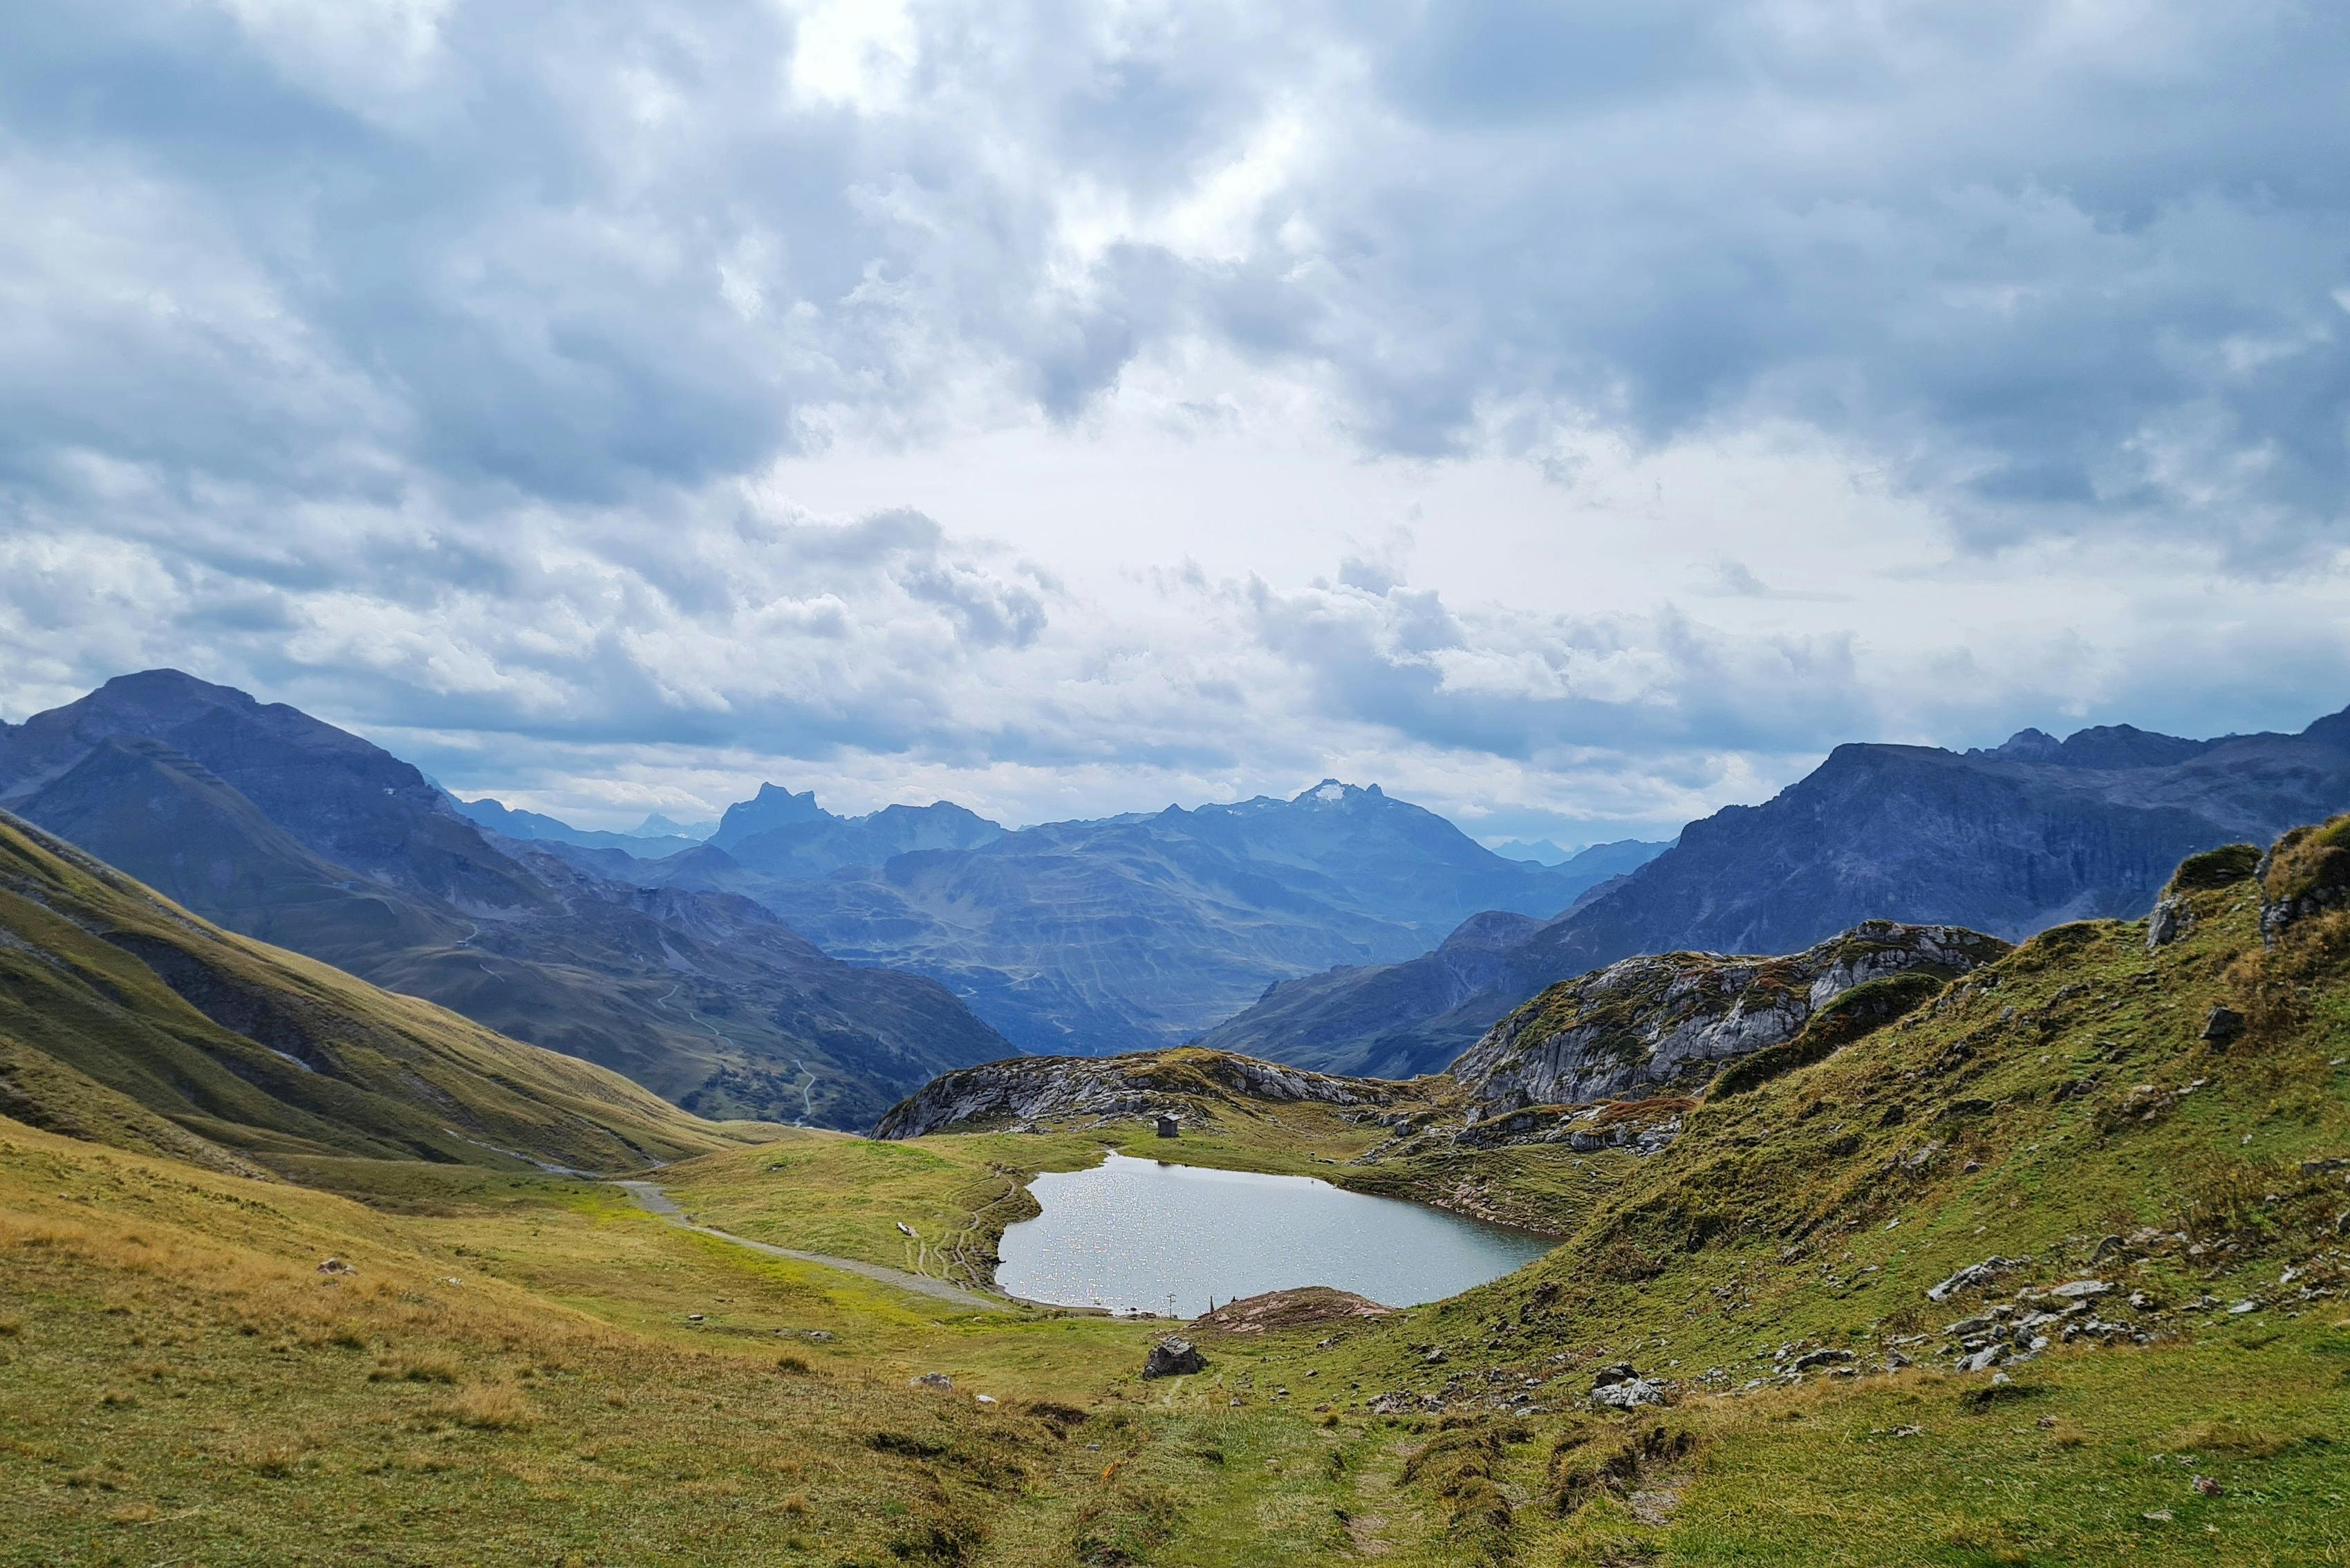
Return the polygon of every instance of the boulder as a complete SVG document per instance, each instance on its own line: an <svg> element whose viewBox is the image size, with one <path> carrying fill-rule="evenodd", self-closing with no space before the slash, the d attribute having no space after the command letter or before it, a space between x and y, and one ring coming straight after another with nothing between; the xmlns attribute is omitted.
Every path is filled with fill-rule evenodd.
<svg viewBox="0 0 2350 1568"><path fill-rule="evenodd" d="M1147 1379L1196 1374L1204 1370L1206 1363L1203 1356L1192 1343L1180 1337L1170 1336L1159 1341L1150 1348L1141 1376Z"/></svg>
<svg viewBox="0 0 2350 1568"><path fill-rule="evenodd" d="M2203 1040L2224 1044L2242 1033L2246 1021L2242 1014L2224 1005L2215 1005L2210 1010L2200 1036Z"/></svg>
<svg viewBox="0 0 2350 1568"><path fill-rule="evenodd" d="M1626 1364L1607 1369L1596 1377L1590 1395L1594 1407L1623 1410L1665 1403L1668 1389L1664 1381L1641 1377Z"/></svg>
<svg viewBox="0 0 2350 1568"><path fill-rule="evenodd" d="M941 1373L930 1372L910 1379L910 1386L940 1392L951 1392L954 1386L951 1377Z"/></svg>
<svg viewBox="0 0 2350 1568"><path fill-rule="evenodd" d="M2159 900L2149 916L2146 946L2147 951L2152 952L2185 936L2192 928L2193 919L2187 899L2173 894Z"/></svg>

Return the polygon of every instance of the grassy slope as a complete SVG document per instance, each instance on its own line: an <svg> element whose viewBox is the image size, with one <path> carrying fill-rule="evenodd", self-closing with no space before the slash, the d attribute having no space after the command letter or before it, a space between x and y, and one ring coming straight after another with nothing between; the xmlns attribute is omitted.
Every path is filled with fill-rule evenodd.
<svg viewBox="0 0 2350 1568"><path fill-rule="evenodd" d="M1505 1537L1520 1552L1700 1563L2073 1562L2133 1559L2262 1563L2350 1562L2341 1500L2350 1493L2350 1314L2337 1217L2350 1203L2341 1172L2302 1165L2350 1154L2350 951L2341 918L2310 922L2272 954L2261 950L2251 884L2189 892L2198 924L2186 940L2148 956L2142 924L2092 923L2053 930L1910 1021L1693 1116L1679 1143L1635 1170L1564 1248L1534 1267L1324 1355L1325 1375L1379 1388L1451 1389L1456 1407L1534 1376L1552 1405L1581 1394L1593 1367L1621 1358L1683 1383L1683 1404L1663 1418L1698 1439L1694 1458L1655 1467L1679 1507L1652 1526L1608 1492L1561 1517L1556 1478L1621 1448L1623 1421L1592 1422L1555 1461L1558 1423L1537 1417L1492 1468L1521 1498ZM1772 1352L1788 1341L1849 1348L1878 1365L1889 1336L1938 1329L2027 1285L2085 1276L2141 1291L2168 1310L2099 1309L2147 1329L2150 1346L2050 1352L1985 1403L1989 1376L1922 1372L1712 1399L1700 1393L1772 1372ZM1993 1253L2033 1260L1994 1289L1930 1304L1925 1288ZM2210 1008L2224 1002L2250 1016L2250 1033L2222 1047L2199 1038ZM2091 1262L2103 1237L2183 1231ZM2184 1309L2205 1295L2259 1303L2247 1314ZM1411 1346L1434 1343L1448 1358L1430 1367ZM2216 1497L2189 1488L2193 1472L2219 1481Z"/></svg>
<svg viewBox="0 0 2350 1568"><path fill-rule="evenodd" d="M1555 1148L1457 1158L1453 1178L1497 1183L1526 1158L1563 1249L1513 1278L1389 1322L1215 1339L1206 1375L1146 1385L1134 1376L1150 1325L1041 1313L966 1317L827 1270L762 1258L661 1225L590 1183L345 1158L286 1161L301 1179L370 1196L369 1207L0 1127L0 1519L48 1521L87 1560L399 1561L1151 1563L2348 1563L2350 1307L2338 1292L2343 1174L2300 1162L2350 1153L2350 989L2342 921L2316 921L2264 960L2241 882L2194 893L2194 932L2149 959L2140 927L2098 924L2052 932L1929 1010L1697 1113L1665 1154L1565 1162ZM1099 1147L1330 1176L1377 1131L1269 1106L1167 1146L1132 1130L951 1137L887 1147L811 1134L685 1163L662 1177L702 1220L746 1234L939 1272L959 1232L990 1240L1018 1174L1087 1162ZM1715 1395L1763 1371L1788 1340L1881 1351L2030 1284L2087 1273L2097 1240L2145 1225L2190 1234L2104 1258L2093 1272L2170 1306L2137 1314L2153 1344L2046 1352L2005 1384L1929 1369ZM1674 1406L1625 1419L1575 1412L1594 1365L1622 1357L1678 1382ZM1995 1291L1929 1306L1923 1287L1992 1251L2033 1260ZM2221 1050L2197 1038L2209 1006L2225 998L2251 1017L2251 1033ZM1441 1395L1445 1415L1371 1416L1371 1397L1401 1387ZM328 1250L359 1261L356 1282L323 1286L313 1264ZM2262 1303L2243 1315L2176 1311L2204 1293ZM1026 1413L1037 1397L1088 1409L1080 1425ZM1537 1409L1514 1416L1492 1407L1531 1376ZM949 1371L954 1396L916 1395L906 1377Z"/></svg>
<svg viewBox="0 0 2350 1568"><path fill-rule="evenodd" d="M334 1153L518 1164L512 1155L591 1169L624 1169L722 1146L724 1134L608 1071L497 1035L427 1002L378 990L327 966L221 930L48 836L0 818L0 1107L24 1120L232 1169L296 1156Z"/></svg>

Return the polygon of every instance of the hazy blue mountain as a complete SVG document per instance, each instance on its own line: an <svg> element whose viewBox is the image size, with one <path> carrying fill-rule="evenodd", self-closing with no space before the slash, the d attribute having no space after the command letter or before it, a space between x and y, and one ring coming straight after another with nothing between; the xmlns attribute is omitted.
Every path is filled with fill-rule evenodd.
<svg viewBox="0 0 2350 1568"><path fill-rule="evenodd" d="M611 1066L680 1104L712 1116L761 1115L857 1127L939 1070L1005 1054L1010 1046L932 980L832 960L765 909L739 896L643 886L595 875L567 857L618 853L487 833L406 762L305 714L170 670L119 678L88 697L0 732L0 803L221 924L331 962L386 988L423 996L512 1036Z"/></svg>
<svg viewBox="0 0 2350 1568"><path fill-rule="evenodd" d="M910 969L940 979L1024 1050L1086 1054L1177 1044L1290 977L1419 954L1470 914L1493 908L1551 916L1602 875L1509 861L1480 846L1440 816L1369 788L1326 781L1290 800L1271 797L1006 831L954 806L897 807L856 820L832 817L807 796L771 786L731 810L712 843L645 870L668 885L743 892L763 902L837 957ZM880 857L860 866L846 857L862 851Z"/></svg>
<svg viewBox="0 0 2350 1568"><path fill-rule="evenodd" d="M639 857L657 858L694 847L702 839L682 835L657 837L641 835L578 829L551 815L509 807L491 797L468 802L451 796L454 808L463 816L506 837L523 841L561 842L584 847L617 849Z"/></svg>
<svg viewBox="0 0 2350 1568"><path fill-rule="evenodd" d="M896 856L918 850L974 848L1004 836L1006 829L956 805L941 801L927 806L892 805L860 817L839 817L818 807L812 792L797 794L764 784L753 800L730 805L709 842L736 864L774 877L798 879L821 877L845 867L876 867Z"/></svg>
<svg viewBox="0 0 2350 1568"><path fill-rule="evenodd" d="M1505 858L1548 866L1564 865L1574 853L1548 840L1518 840L1513 839L1489 846L1492 852Z"/></svg>
<svg viewBox="0 0 2350 1568"><path fill-rule="evenodd" d="M716 832L719 824L706 821L681 823L660 813L651 813L629 836L644 839L682 838L696 843L705 841Z"/></svg>
<svg viewBox="0 0 2350 1568"><path fill-rule="evenodd" d="M2142 916L2182 857L2228 842L2269 842L2285 828L2350 807L2350 711L2315 722L2302 732L2189 740L2118 726L2085 730L2063 741L2031 729L1997 747L1960 753L1927 747L1857 744L1840 747L1814 772L1761 806L1732 806L1686 827L1674 847L1531 929L1472 922L1435 951L1408 961L1291 981L1205 1033L1201 1043L1332 1071L1439 1071L1500 1017L1545 986L1637 954L1691 950L1728 953L1791 953L1870 919L1963 926L2014 940L2072 919Z"/></svg>

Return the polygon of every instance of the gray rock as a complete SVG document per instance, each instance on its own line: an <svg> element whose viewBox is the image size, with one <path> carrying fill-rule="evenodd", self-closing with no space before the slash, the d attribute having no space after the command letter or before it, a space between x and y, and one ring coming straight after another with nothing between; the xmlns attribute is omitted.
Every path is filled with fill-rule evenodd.
<svg viewBox="0 0 2350 1568"><path fill-rule="evenodd" d="M2223 1044L2233 1039L2242 1033L2246 1022L2242 1014L2224 1005L2215 1005L2209 1012L2200 1037L2209 1042Z"/></svg>
<svg viewBox="0 0 2350 1568"><path fill-rule="evenodd" d="M1929 1300L1939 1303L1959 1293L1986 1285L2002 1274L2021 1267L2030 1260L2023 1258L2006 1258L1995 1255L1978 1263L1961 1269L1925 1292Z"/></svg>
<svg viewBox="0 0 2350 1568"><path fill-rule="evenodd" d="M1812 1351L1795 1358L1790 1365L1790 1370L1804 1372L1822 1367L1849 1365L1856 1360L1856 1353L1846 1349L1829 1347Z"/></svg>
<svg viewBox="0 0 2350 1568"><path fill-rule="evenodd" d="M1664 1382L1633 1376L1593 1386L1590 1396L1591 1402L1596 1407L1617 1409L1627 1409L1665 1403L1669 1387Z"/></svg>
<svg viewBox="0 0 2350 1568"><path fill-rule="evenodd" d="M910 1386L940 1392L952 1392L954 1386L951 1377L942 1373L930 1372L910 1379Z"/></svg>
<svg viewBox="0 0 2350 1568"><path fill-rule="evenodd" d="M1149 1354L1141 1376L1147 1379L1194 1374L1203 1371L1206 1364L1204 1358L1194 1345L1181 1337L1170 1336L1154 1345Z"/></svg>
<svg viewBox="0 0 2350 1568"><path fill-rule="evenodd" d="M2110 1293L2115 1287L2107 1282L2092 1279L2084 1279L2066 1282L2054 1287L2046 1293L2069 1301L2081 1301Z"/></svg>
<svg viewBox="0 0 2350 1568"><path fill-rule="evenodd" d="M2193 916L2186 899L2174 894L2158 900L2149 917L2146 947L2148 953L2189 935L2193 926Z"/></svg>

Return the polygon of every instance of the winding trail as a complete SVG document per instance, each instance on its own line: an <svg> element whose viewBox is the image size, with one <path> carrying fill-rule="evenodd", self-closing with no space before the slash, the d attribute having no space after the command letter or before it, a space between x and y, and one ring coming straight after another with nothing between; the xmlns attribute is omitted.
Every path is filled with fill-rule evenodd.
<svg viewBox="0 0 2350 1568"><path fill-rule="evenodd" d="M671 1000L681 987L681 981L672 985L671 990L654 1002L657 1005L704 1028L717 1042L733 1048L734 1043L708 1022L691 1011L681 1011L672 1006ZM814 1119L813 1089L817 1075L806 1068L803 1061L795 1057L792 1064L799 1073L806 1075L807 1082L803 1085L804 1112L802 1126Z"/></svg>
<svg viewBox="0 0 2350 1568"><path fill-rule="evenodd" d="M629 1192L643 1209L685 1230L765 1254L840 1270L972 1311L1006 1312L1015 1310L1009 1303L983 1296L940 1280L889 1267L840 1257L779 1247L691 1222L679 1205L654 1182L639 1179L622 1179L613 1183Z"/></svg>

